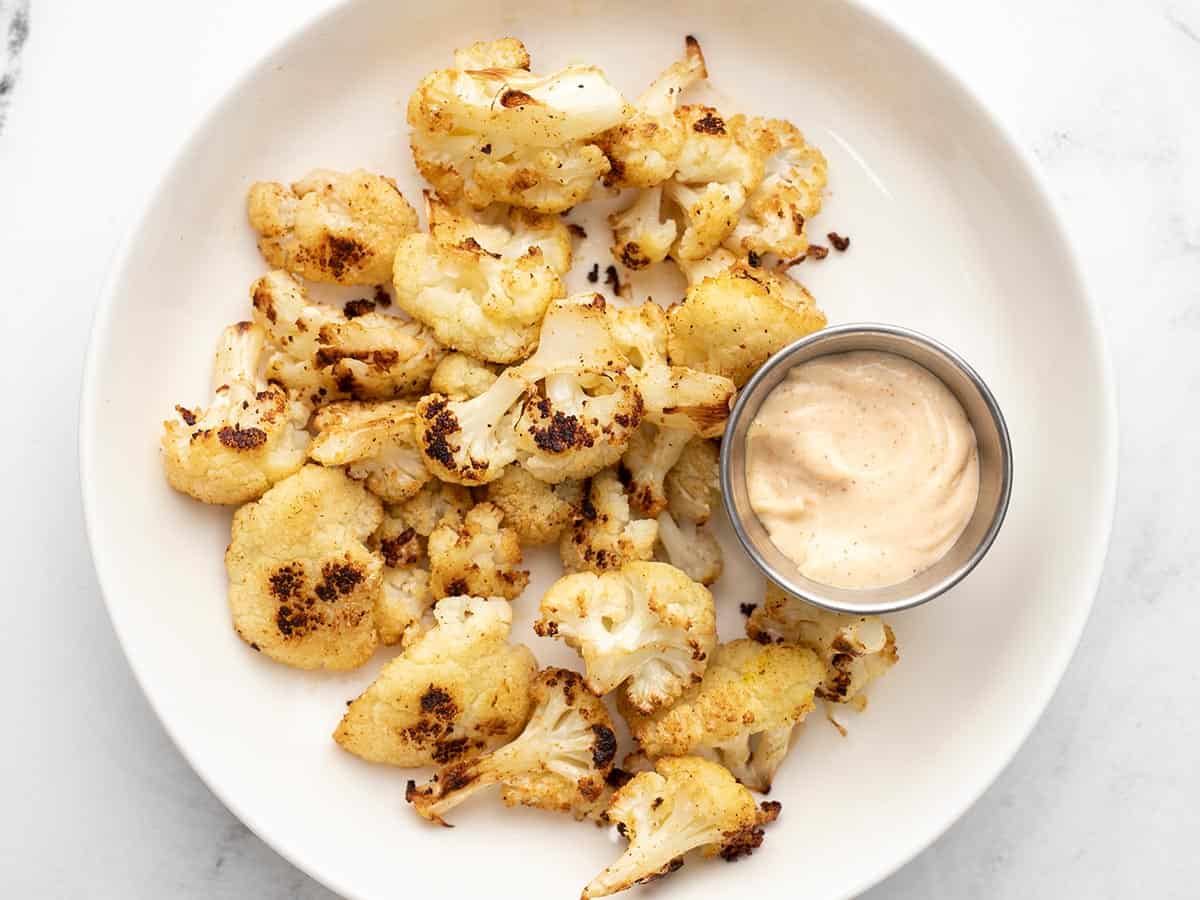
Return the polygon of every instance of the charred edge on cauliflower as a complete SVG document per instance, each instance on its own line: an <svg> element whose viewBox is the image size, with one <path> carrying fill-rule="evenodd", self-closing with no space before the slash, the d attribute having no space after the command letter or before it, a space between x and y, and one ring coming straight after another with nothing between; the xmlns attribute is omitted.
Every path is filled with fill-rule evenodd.
<svg viewBox="0 0 1200 900"><path fill-rule="evenodd" d="M391 568L399 568L412 565L418 561L422 554L421 545L413 528L406 528L398 536L381 539L379 549L386 565Z"/></svg>
<svg viewBox="0 0 1200 900"><path fill-rule="evenodd" d="M726 135L726 129L724 120L718 115L716 110L707 106L704 111L704 115L693 123L693 130L698 133L714 135Z"/></svg>
<svg viewBox="0 0 1200 900"><path fill-rule="evenodd" d="M343 611L333 617L317 605L318 601L332 603L342 596L350 594L365 578L363 570L355 564L327 562L322 569L322 580L313 587L312 595L305 596L305 581L302 567L296 564L285 564L269 576L270 591L279 604L275 617L276 628L284 638L302 637L319 628L334 625L339 617L351 626L357 624L365 614L361 611Z"/></svg>

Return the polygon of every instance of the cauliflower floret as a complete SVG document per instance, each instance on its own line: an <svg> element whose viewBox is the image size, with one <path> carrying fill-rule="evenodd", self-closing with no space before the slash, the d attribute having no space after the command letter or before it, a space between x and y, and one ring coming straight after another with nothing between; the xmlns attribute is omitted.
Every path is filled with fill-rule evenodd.
<svg viewBox="0 0 1200 900"><path fill-rule="evenodd" d="M454 50L455 67L464 70L475 70L493 68L512 68L529 70L531 63L527 50L521 41L512 37L508 37L489 41L479 41L466 48Z"/></svg>
<svg viewBox="0 0 1200 900"><path fill-rule="evenodd" d="M380 590L382 562L364 543L377 529L383 518L382 504L359 483L348 478L341 470L308 465L275 485L257 501L243 506L234 514L231 539L225 558L229 582L229 600L235 630L250 646L277 661L303 669L349 670L357 667L369 658L379 643L372 613Z"/></svg>
<svg viewBox="0 0 1200 900"><path fill-rule="evenodd" d="M161 444L167 481L173 488L209 504L240 504L259 497L273 484L295 473L303 465L310 436L304 430L309 414L306 404L292 399L279 385L266 383L258 374L265 338L262 328L244 321L224 330L214 364L214 398L206 409L195 411L177 405L178 420L165 421Z"/></svg>
<svg viewBox="0 0 1200 900"><path fill-rule="evenodd" d="M465 516L474 504L470 491L462 486L432 479L422 489L418 494L393 509L394 514L402 517L406 524L414 529L417 535L427 537L435 530L446 515L455 514L460 517Z"/></svg>
<svg viewBox="0 0 1200 900"><path fill-rule="evenodd" d="M348 285L378 285L390 279L393 255L401 239L417 229L417 215L391 179L359 169L349 173L318 169L288 187L275 182L257 182L251 186L248 196L249 224L260 234L258 245L269 266L295 273L310 280Z"/></svg>
<svg viewBox="0 0 1200 900"><path fill-rule="evenodd" d="M674 220L662 216L662 189L660 185L641 191L635 201L627 208L608 217L614 233L613 257L620 263L630 269L636 270L664 260L668 255L678 233L678 228Z"/></svg>
<svg viewBox="0 0 1200 900"><path fill-rule="evenodd" d="M630 842L623 855L595 878L582 892L583 900L610 895L678 870L688 852L699 847L707 858L719 855L728 862L749 854L763 842L763 825L776 820L782 808L779 803L764 803L759 810L752 795L721 766L697 757L659 759L654 772L640 772L615 793L605 815Z"/></svg>
<svg viewBox="0 0 1200 900"><path fill-rule="evenodd" d="M558 219L524 211L524 216L514 215L512 231L500 225L483 225L457 213L429 197L431 234L412 234L400 242L395 254L393 289L397 307L430 328L441 344L487 361L512 364L529 355L537 341L539 325L550 301L564 293L559 273L569 268L570 242L565 226Z"/></svg>
<svg viewBox="0 0 1200 900"><path fill-rule="evenodd" d="M603 178L606 185L623 187L654 187L673 175L685 141L685 124L675 116L679 94L697 81L708 76L699 42L689 34L686 39L686 54L660 74L638 99L632 118L599 136L597 142L603 149L611 165L611 171Z"/></svg>
<svg viewBox="0 0 1200 900"><path fill-rule="evenodd" d="M701 186L692 186L671 181L666 187L666 193L679 209L684 225L672 252L677 259L689 260L703 258L719 247L735 228L746 199L745 189L738 183L725 184L714 182Z"/></svg>
<svg viewBox="0 0 1200 900"><path fill-rule="evenodd" d="M789 746L792 730L814 709L814 692L825 676L825 666L809 648L782 644L763 646L745 638L717 647L700 684L689 687L671 707L647 716L617 698L640 751L650 758L698 754L724 764L746 786L765 793Z"/></svg>
<svg viewBox="0 0 1200 900"><path fill-rule="evenodd" d="M386 645L401 644L406 646L426 629L426 614L436 601L429 585L430 578L425 539L417 533L398 505L385 508L385 518L370 544L384 559L383 582L374 610L376 628L381 642Z"/></svg>
<svg viewBox="0 0 1200 900"><path fill-rule="evenodd" d="M610 716L602 701L589 692L577 672L550 667L536 675L530 693L534 709L523 732L509 744L472 761L455 763L440 770L432 780L419 788L413 780L408 783L406 798L421 816L445 826L443 815L489 785L502 785L502 799L507 806L524 805L553 811L570 812L581 818L591 814L602 795L618 747Z"/></svg>
<svg viewBox="0 0 1200 900"><path fill-rule="evenodd" d="M553 302L543 320L537 352L520 365L507 367L485 393L465 401L452 401L439 394L428 395L418 403L418 441L428 466L440 479L463 484L484 484L499 478L508 464L518 460L532 474L551 483L584 477L617 460L641 419L641 397L625 373L627 363L612 340L603 298L596 294L583 294Z"/></svg>
<svg viewBox="0 0 1200 900"><path fill-rule="evenodd" d="M630 503L642 514L653 517L666 508L668 501L665 489L665 478L682 454L692 435L690 430L656 426L650 422L644 422L631 440L628 448L621 460L621 468L627 482Z"/></svg>
<svg viewBox="0 0 1200 900"><path fill-rule="evenodd" d="M707 586L711 585L719 579L723 571L723 555L719 544L709 531L686 519L677 519L665 509L657 516L658 530L658 540L666 560L684 572L691 579Z"/></svg>
<svg viewBox="0 0 1200 900"><path fill-rule="evenodd" d="M737 262L730 270L707 278L690 287L684 300L668 309L668 356L673 365L686 366L730 378L740 388L773 353L799 338L825 327L826 319L806 290L791 278Z"/></svg>
<svg viewBox="0 0 1200 900"><path fill-rule="evenodd" d="M428 538L428 552L431 568L430 588L435 597L474 595L515 599L529 582L529 572L517 568L523 559L517 535L511 528L502 527L503 511L493 504L485 502L475 506L463 517L449 512Z"/></svg>
<svg viewBox="0 0 1200 900"><path fill-rule="evenodd" d="M459 352L453 352L446 355L434 371L430 384L430 391L455 400L471 399L485 392L497 381L498 369L494 364L487 363Z"/></svg>
<svg viewBox="0 0 1200 900"><path fill-rule="evenodd" d="M610 164L594 138L628 118L632 110L599 69L591 66L570 66L549 76L534 75L522 66L473 68L481 61L528 63L528 56L512 45L500 48L494 44L486 48L473 47L457 55L455 68L436 71L425 77L409 100L407 118L412 129L411 146L417 168L445 199L455 201L462 197L478 209L499 202L556 214L586 199L596 179L610 171Z"/></svg>
<svg viewBox="0 0 1200 900"><path fill-rule="evenodd" d="M522 544L544 544L558 540L565 527L572 522L583 495L582 485L577 481L565 481L555 485L551 485L531 475L519 466L509 465L500 478L487 486L487 499L503 511L505 523L514 530Z"/></svg>
<svg viewBox="0 0 1200 900"><path fill-rule="evenodd" d="M415 495L431 477L416 446L413 429L416 419L414 402L405 400L373 402L344 401L323 406L312 420L318 432L309 449L310 457L325 466L344 465L351 478L364 481L368 489L387 502L399 503Z"/></svg>
<svg viewBox="0 0 1200 900"><path fill-rule="evenodd" d="M645 419L662 427L687 431L705 437L715 437L723 433L736 389L732 381L722 376L670 363L668 359L668 326L666 312L651 300L636 307L610 308L610 329L619 351L630 361L629 374L642 397Z"/></svg>
<svg viewBox="0 0 1200 900"><path fill-rule="evenodd" d="M851 703L861 710L866 704L865 688L898 661L899 655L893 630L877 616L852 616L825 611L790 596L773 584L768 584L764 604L754 610L747 622L747 634L758 643L783 642L798 644L812 649L820 658L825 668L824 677L816 691L817 696L830 702Z"/></svg>
<svg viewBox="0 0 1200 900"><path fill-rule="evenodd" d="M511 606L499 598L457 597L440 601L435 610L436 625L403 650L350 705L332 737L343 749L370 761L405 767L443 765L470 758L505 743L521 731L527 721L531 705L529 693L537 668L533 655L524 645L510 645Z"/></svg>
<svg viewBox="0 0 1200 900"><path fill-rule="evenodd" d="M657 537L657 523L652 519L634 519L623 487L615 470L607 469L594 476L586 487L586 494L568 529L563 531L559 547L561 563L568 572L590 571L599 573L618 568L628 562L651 559Z"/></svg>
<svg viewBox="0 0 1200 900"><path fill-rule="evenodd" d="M256 281L251 290L255 321L264 328L279 350L268 361L267 376L301 393L315 404L339 398L382 399L423 391L445 351L422 325L374 311L350 319L334 307L311 302L301 284L284 271L274 271Z"/></svg>
<svg viewBox="0 0 1200 900"><path fill-rule="evenodd" d="M665 489L669 511L676 520L685 520L701 525L707 522L719 497L719 447L715 441L695 438L687 443L678 460L668 472L665 479Z"/></svg>
<svg viewBox="0 0 1200 900"><path fill-rule="evenodd" d="M742 254L754 253L759 255L774 254L785 260L800 258L809 249L805 223L821 210L823 191L827 182L826 160L820 150L806 142L802 133L791 123L780 119L762 120L754 119L747 127L760 134L760 141L774 145L765 165L765 178L748 198L742 212L742 219L725 241L727 247Z"/></svg>
<svg viewBox="0 0 1200 900"><path fill-rule="evenodd" d="M634 708L649 713L672 702L693 682L700 681L717 640L712 593L671 565L655 562L633 562L605 574L585 572L563 576L547 591L540 604L541 617L533 624L538 635L562 638L583 656L589 688L601 696L625 684L624 696Z"/></svg>
<svg viewBox="0 0 1200 900"><path fill-rule="evenodd" d="M494 257L515 261L536 252L555 273L564 276L571 267L572 251L570 232L560 217L517 207L494 206L472 213L444 202L437 195L426 191L426 200L430 234L441 244L454 246L473 241Z"/></svg>

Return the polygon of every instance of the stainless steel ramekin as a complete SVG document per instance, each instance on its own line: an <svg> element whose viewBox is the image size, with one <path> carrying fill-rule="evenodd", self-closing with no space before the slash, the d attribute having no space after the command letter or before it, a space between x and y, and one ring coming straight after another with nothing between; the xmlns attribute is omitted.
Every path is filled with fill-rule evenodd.
<svg viewBox="0 0 1200 900"><path fill-rule="evenodd" d="M822 330L785 347L770 358L741 390L728 422L721 449L720 470L723 501L736 534L747 553L768 578L785 591L823 609L854 614L879 614L913 607L937 597L967 576L986 554L1001 527L1009 502L1012 478L1012 450L1006 424L993 395L978 374L955 352L925 335L892 325L867 323L838 326ZM876 589L845 589L822 584L803 576L796 565L775 546L750 505L745 472L747 430L766 397L795 365L823 355L862 350L883 351L903 356L923 366L940 379L961 403L975 432L979 456L980 489L974 514L956 543L935 565L902 583Z"/></svg>

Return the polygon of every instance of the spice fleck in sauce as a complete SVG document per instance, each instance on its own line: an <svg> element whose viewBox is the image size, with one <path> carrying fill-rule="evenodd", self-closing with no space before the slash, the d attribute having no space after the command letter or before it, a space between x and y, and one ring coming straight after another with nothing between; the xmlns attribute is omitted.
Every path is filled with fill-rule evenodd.
<svg viewBox="0 0 1200 900"><path fill-rule="evenodd" d="M950 549L972 516L979 488L976 436L960 404L941 381L920 365L897 355L870 350L828 355L796 365L765 400L747 432L747 479L751 505L779 550L795 562L806 577L831 586L863 589L897 584L930 567Z"/></svg>

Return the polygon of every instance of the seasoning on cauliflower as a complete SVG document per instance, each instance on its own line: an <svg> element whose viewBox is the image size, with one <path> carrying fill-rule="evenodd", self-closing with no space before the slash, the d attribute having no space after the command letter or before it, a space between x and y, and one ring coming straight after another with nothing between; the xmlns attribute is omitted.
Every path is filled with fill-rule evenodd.
<svg viewBox="0 0 1200 900"><path fill-rule="evenodd" d="M472 795L492 784L502 785L502 799L507 806L524 805L553 811L570 812L581 818L591 814L603 794L618 746L609 714L602 701L589 692L577 672L550 667L536 675L530 693L534 708L524 731L509 744L474 760L455 763L440 770L430 782L418 788L414 780L407 783L406 798L421 816L445 826L442 816Z"/></svg>
<svg viewBox="0 0 1200 900"><path fill-rule="evenodd" d="M518 596L529 582L529 572L517 568L523 559L517 536L513 530L502 526L503 512L495 504L484 502L475 506L462 518L456 513L448 513L429 537L427 550L431 568L430 589L435 597L466 595L501 597L511 600Z"/></svg>
<svg viewBox="0 0 1200 900"><path fill-rule="evenodd" d="M356 668L370 657L378 643L373 614L381 583L381 560L364 545L383 520L382 503L341 470L307 464L295 474L277 483L257 501L243 506L234 514L231 539L225 558L229 582L229 600L235 630L248 645L277 661L302 669L346 670Z"/></svg>
<svg viewBox="0 0 1200 900"><path fill-rule="evenodd" d="M604 177L604 183L611 186L648 188L662 183L675 172L676 163L685 143L685 123L675 116L679 96L686 88L708 75L699 42L689 34L686 38L686 57L668 66L636 101L634 114L630 119L599 136L597 142L603 149L611 165L611 170Z"/></svg>
<svg viewBox="0 0 1200 900"><path fill-rule="evenodd" d="M684 448L678 460L667 473L665 480L665 490L668 502L668 508L674 518L693 522L702 525L708 521L719 497L719 448L715 440L691 439Z"/></svg>
<svg viewBox="0 0 1200 900"><path fill-rule="evenodd" d="M583 497L583 486L577 481L565 481L553 486L536 478L517 465L509 465L501 477L487 486L487 499L503 511L505 524L514 530L521 544L545 544L558 540L564 530L572 521Z"/></svg>
<svg viewBox="0 0 1200 900"><path fill-rule="evenodd" d="M441 394L451 399L458 400L470 399L483 393L496 382L498 374L498 367L458 352L451 352L444 357L433 373L429 386L430 392Z"/></svg>
<svg viewBox="0 0 1200 900"><path fill-rule="evenodd" d="M383 557L384 565L381 590L374 609L376 629L382 644L389 645L400 644L406 646L424 631L426 626L426 612L434 605L435 599L430 588L430 577L425 540L405 517L400 506L390 506L385 509L385 518L369 545Z"/></svg>
<svg viewBox="0 0 1200 900"><path fill-rule="evenodd" d="M408 102L407 120L412 129L411 144L415 165L442 197L452 202L464 198L477 209L499 202L556 214L586 199L596 180L611 168L595 137L625 120L632 110L597 67L574 65L548 76L534 75L522 66L492 65L474 68L484 58L496 63L528 63L528 55L512 45L500 48L493 44L490 48L472 48L456 55L456 68L435 71L423 79Z"/></svg>
<svg viewBox="0 0 1200 900"><path fill-rule="evenodd" d="M723 571L723 555L719 544L709 531L686 519L677 519L666 509L657 515L658 537L666 561L683 571L689 578L706 586L712 585L719 579Z"/></svg>
<svg viewBox="0 0 1200 900"><path fill-rule="evenodd" d="M730 378L740 388L773 353L799 338L825 327L826 319L806 290L791 278L737 262L731 269L703 280L689 288L684 300L668 309L668 356L673 365L685 366Z"/></svg>
<svg viewBox="0 0 1200 900"><path fill-rule="evenodd" d="M499 478L508 464L518 460L533 475L551 483L586 477L617 460L642 417L641 397L625 372L628 365L611 338L603 297L596 294L583 294L553 302L543 320L537 352L522 364L505 369L486 392L470 400L455 401L434 393L418 402L418 441L430 470L441 479L463 484L484 484Z"/></svg>
<svg viewBox="0 0 1200 900"><path fill-rule="evenodd" d="M460 485L448 483L433 478L413 497L393 509L394 514L399 515L420 536L428 538L446 515L454 514L460 517L465 516L474 504L470 491Z"/></svg>
<svg viewBox="0 0 1200 900"><path fill-rule="evenodd" d="M255 321L264 329L279 350L269 358L267 376L298 392L316 404L339 398L384 399L423 391L445 352L423 325L373 311L349 319L334 307L311 302L301 284L285 272L276 270L259 279L251 288Z"/></svg>
<svg viewBox="0 0 1200 900"><path fill-rule="evenodd" d="M417 216L392 179L359 169L347 174L318 168L288 187L275 182L256 182L248 193L248 213L251 226L260 234L258 245L269 266L291 272L313 281L355 285L375 285L387 282L391 274L393 256L401 239L417 229Z"/></svg>
<svg viewBox="0 0 1200 900"><path fill-rule="evenodd" d="M370 761L405 767L443 765L468 759L504 744L523 729L531 709L530 690L537 668L533 654L523 645L510 645L511 606L498 598L458 597L441 600L435 610L436 625L403 650L359 697L351 702L332 737L343 749Z"/></svg>
<svg viewBox="0 0 1200 900"><path fill-rule="evenodd" d="M601 696L624 684L624 696L633 707L648 714L676 700L691 683L700 681L716 643L715 615L712 594L673 566L656 562L633 562L601 575L586 571L561 577L545 594L540 605L541 616L533 626L539 635L561 638L583 656L588 686Z"/></svg>
<svg viewBox="0 0 1200 900"><path fill-rule="evenodd" d="M768 584L764 603L754 610L747 622L747 634L758 643L783 642L797 644L812 649L820 658L825 668L824 678L816 690L817 696L830 702L851 703L860 710L866 707L865 689L899 660L894 631L877 616L854 616L827 612L790 596L773 584Z"/></svg>
<svg viewBox="0 0 1200 900"><path fill-rule="evenodd" d="M825 676L825 666L810 648L781 644L763 646L745 638L717 647L700 683L689 687L671 707L647 716L618 698L619 707L641 752L650 758L697 754L725 765L742 783L756 791L768 792L773 777L788 750L792 731L814 708L814 692Z"/></svg>
<svg viewBox="0 0 1200 900"><path fill-rule="evenodd" d="M630 843L622 856L598 875L583 891L582 900L610 895L677 871L683 864L686 853L700 847L705 857L719 856L731 862L761 846L764 826L777 818L782 808L776 801L757 808L752 794L719 765L694 756L659 759L654 772L640 772L614 794L605 816Z"/></svg>
<svg viewBox="0 0 1200 900"><path fill-rule="evenodd" d="M515 261L536 252L557 275L565 275L570 268L572 259L571 233L560 217L517 207L494 206L471 212L444 202L437 195L427 191L425 195L429 222L429 231L440 244L456 246L473 241L494 257Z"/></svg>
<svg viewBox="0 0 1200 900"><path fill-rule="evenodd" d="M562 532L559 548L561 562L568 572L590 571L599 573L619 568L629 562L651 559L659 528L654 519L634 519L623 485L614 469L606 469L593 477L585 488L585 494L569 527Z"/></svg>
<svg viewBox="0 0 1200 900"><path fill-rule="evenodd" d="M800 258L808 249L806 223L821 210L823 191L827 182L827 167L825 158L819 149L807 143L802 133L792 123L777 119L765 120L753 119L748 127L760 134L760 140L774 147L766 160L765 177L746 201L740 221L725 241L726 246L740 254L775 255L786 261Z"/></svg>
<svg viewBox="0 0 1200 900"><path fill-rule="evenodd" d="M565 293L558 273L569 267L570 241L565 227L558 218L531 213L513 216L512 231L500 225L481 225L451 210L435 198L429 197L431 234L413 233L401 241L395 253L393 288L396 305L414 319L428 326L441 344L486 361L511 364L528 356L537 342L539 325L551 300ZM543 245L552 250L544 254Z"/></svg>
<svg viewBox="0 0 1200 900"><path fill-rule="evenodd" d="M625 209L610 215L609 221L614 233L613 257L624 266L633 270L643 269L654 263L663 261L669 253L678 233L677 223L671 218L662 216L662 186L655 186L641 191L633 203Z"/></svg>
<svg viewBox="0 0 1200 900"><path fill-rule="evenodd" d="M431 477L415 444L413 428L416 421L415 402L406 400L372 402L344 401L326 405L317 412L312 423L318 432L309 450L310 457L325 466L344 465L350 478L364 481L368 489L387 502L399 503L415 495Z"/></svg>
<svg viewBox="0 0 1200 900"><path fill-rule="evenodd" d="M292 399L278 384L267 384L258 374L265 338L262 328L245 321L224 330L214 363L214 398L205 410L191 410L177 405L178 420L166 420L161 441L166 477L171 487L203 502L217 504L240 504L260 497L273 484L295 473L303 465L310 436L304 430L309 414L306 404Z"/></svg>

